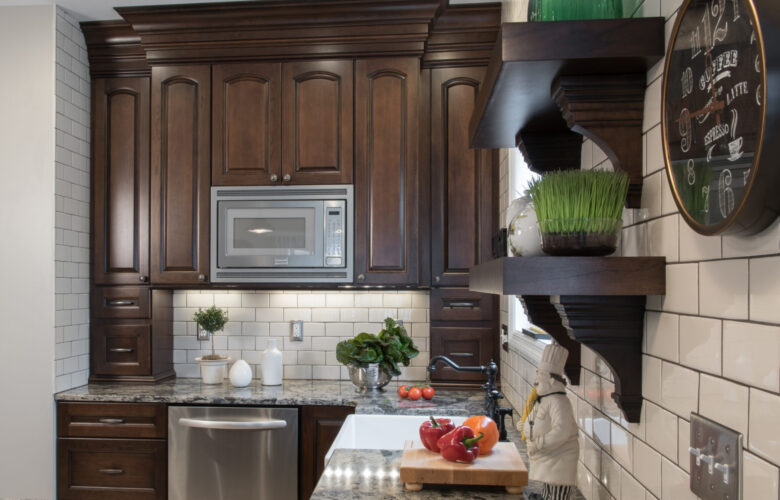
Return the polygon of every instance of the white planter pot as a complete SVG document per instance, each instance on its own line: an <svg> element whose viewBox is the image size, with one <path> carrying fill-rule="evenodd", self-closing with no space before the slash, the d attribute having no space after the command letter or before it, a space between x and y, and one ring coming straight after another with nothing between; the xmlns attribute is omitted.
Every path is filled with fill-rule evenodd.
<svg viewBox="0 0 780 500"><path fill-rule="evenodd" d="M200 363L201 371L201 376L203 384L221 384L227 375L227 365L231 358L227 358L215 360L209 360L199 357L194 359Z"/></svg>

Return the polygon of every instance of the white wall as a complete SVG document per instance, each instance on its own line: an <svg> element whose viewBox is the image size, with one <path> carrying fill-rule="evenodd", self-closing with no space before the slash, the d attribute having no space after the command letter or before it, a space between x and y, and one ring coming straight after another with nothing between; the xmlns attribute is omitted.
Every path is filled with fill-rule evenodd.
<svg viewBox="0 0 780 500"><path fill-rule="evenodd" d="M570 387L569 394L580 426L581 450L578 485L586 499L611 500L687 500L696 498L689 489L690 412L696 412L744 434L743 499L748 500L779 500L780 434L776 422L780 409L780 219L757 236L699 236L682 220L669 189L661 145L660 115L663 60L648 72L643 132L644 156L643 219L638 211L628 210L624 219L622 254L627 256L650 255L667 257L667 295L648 297L643 350L643 409L640 424L627 424L609 397L615 386L610 371L597 355L587 348L582 348L580 386ZM512 338L509 353L502 356L502 378L508 398L518 408L528 395L538 361L521 338ZM681 0L647 0L637 3L635 16L665 16L667 38L671 31ZM583 143L581 168L612 168L604 153L589 141ZM510 167L505 154L501 164L502 191L507 190L506 171ZM506 321L507 298L503 299L502 321ZM509 5L503 12L518 12Z"/></svg>
<svg viewBox="0 0 780 500"><path fill-rule="evenodd" d="M55 19L54 6L0 7L0 68L4 69L0 89L0 169L2 177L0 184L0 277L0 315L3 319L0 338L0 402L0 497L52 498L54 463L54 405L52 395L54 388L54 186L55 180L54 147L55 87L54 83Z"/></svg>

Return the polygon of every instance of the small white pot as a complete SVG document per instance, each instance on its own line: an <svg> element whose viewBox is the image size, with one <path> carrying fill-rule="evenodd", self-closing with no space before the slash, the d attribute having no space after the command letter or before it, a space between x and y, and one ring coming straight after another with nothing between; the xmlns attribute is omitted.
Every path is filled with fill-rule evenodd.
<svg viewBox="0 0 780 500"><path fill-rule="evenodd" d="M203 384L218 384L222 383L227 374L227 365L231 358L227 357L222 359L214 360L203 359L202 356L194 359L200 363L201 371L201 376Z"/></svg>

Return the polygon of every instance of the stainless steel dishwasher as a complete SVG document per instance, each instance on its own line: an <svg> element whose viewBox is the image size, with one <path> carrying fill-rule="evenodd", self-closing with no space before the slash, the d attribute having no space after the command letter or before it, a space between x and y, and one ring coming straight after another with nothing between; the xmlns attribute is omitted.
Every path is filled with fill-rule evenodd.
<svg viewBox="0 0 780 500"><path fill-rule="evenodd" d="M296 500L298 495L298 410L294 408L274 408L170 406L168 410L168 499L173 500L258 500Z"/></svg>

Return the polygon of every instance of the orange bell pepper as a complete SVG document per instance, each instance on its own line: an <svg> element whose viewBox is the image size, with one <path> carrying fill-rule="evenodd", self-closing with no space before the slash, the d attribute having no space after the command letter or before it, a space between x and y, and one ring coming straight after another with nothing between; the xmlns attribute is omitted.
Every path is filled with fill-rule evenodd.
<svg viewBox="0 0 780 500"><path fill-rule="evenodd" d="M496 423L490 418L486 416L473 416L464 421L462 425L466 426L472 429L475 435L484 434L484 438L476 442L476 444L479 448L479 455L485 455L491 453L493 448L499 440L499 432Z"/></svg>

